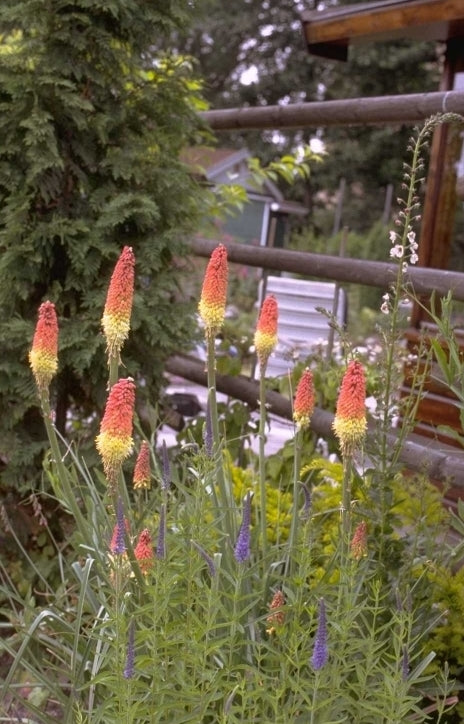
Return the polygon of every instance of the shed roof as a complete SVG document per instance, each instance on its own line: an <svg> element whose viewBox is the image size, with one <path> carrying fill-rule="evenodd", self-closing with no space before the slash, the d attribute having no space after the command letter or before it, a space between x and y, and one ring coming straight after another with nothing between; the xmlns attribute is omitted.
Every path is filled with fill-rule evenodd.
<svg viewBox="0 0 464 724"><path fill-rule="evenodd" d="M433 40L444 41L457 37L464 37L464 0L378 0L374 2L362 3L319 11L304 11L301 15L304 34L310 53L331 59L346 60L349 43L386 41L403 38L417 40Z"/></svg>

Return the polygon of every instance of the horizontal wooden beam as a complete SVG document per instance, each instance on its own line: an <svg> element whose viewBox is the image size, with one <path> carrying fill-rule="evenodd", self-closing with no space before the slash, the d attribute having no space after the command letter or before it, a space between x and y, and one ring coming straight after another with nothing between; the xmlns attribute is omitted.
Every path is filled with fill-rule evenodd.
<svg viewBox="0 0 464 724"><path fill-rule="evenodd" d="M436 447L431 440L426 443L417 435L411 435L403 445L398 458L410 469L429 474L432 479L448 480L456 486L464 486L464 457L444 446ZM257 409L259 396L259 383L242 375L233 376L216 374L216 386L218 391L247 403L252 410ZM207 375L204 362L185 355L175 355L167 360L166 369L169 373L189 380L197 384L207 387ZM274 391L266 391L266 401L269 412L292 421L292 407L289 399ZM316 407L311 419L311 428L319 435L326 437L333 437L332 423L334 414ZM388 439L392 450L397 443L397 435L391 432ZM369 430L373 432L371 425Z"/></svg>
<svg viewBox="0 0 464 724"><path fill-rule="evenodd" d="M365 260L272 248L260 247L230 242L224 244L227 248L229 261L270 270L282 271L341 282L354 283L386 289L395 281L397 273L397 265L391 263ZM455 300L464 301L464 273L420 267L409 266L404 278L416 295L430 295L433 291L440 297L444 297L451 291ZM188 243L196 255L208 258L220 242L209 239L195 238Z"/></svg>
<svg viewBox="0 0 464 724"><path fill-rule="evenodd" d="M434 114L445 112L451 112L464 115L464 91L447 91L416 94L338 100L285 105L277 105L211 110L200 113L201 118L215 131L235 130L295 128L378 124L383 125L412 124L423 121Z"/></svg>
<svg viewBox="0 0 464 724"><path fill-rule="evenodd" d="M304 33L310 52L312 45L359 42L388 41L400 38L408 38L418 40L435 40L444 41L462 34L464 26L464 5L462 0L382 0L382 2L373 2L333 8L321 11L303 11L301 17Z"/></svg>

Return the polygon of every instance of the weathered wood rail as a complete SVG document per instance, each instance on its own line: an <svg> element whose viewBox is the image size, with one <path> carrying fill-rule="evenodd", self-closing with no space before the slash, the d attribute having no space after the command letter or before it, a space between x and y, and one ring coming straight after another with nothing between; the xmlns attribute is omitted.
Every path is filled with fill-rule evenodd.
<svg viewBox="0 0 464 724"><path fill-rule="evenodd" d="M359 125L372 125L412 124L423 121L434 114L449 112L464 114L464 91L449 91L414 94L311 102L296 104L209 110L198 114L214 131L265 129L275 129Z"/></svg>

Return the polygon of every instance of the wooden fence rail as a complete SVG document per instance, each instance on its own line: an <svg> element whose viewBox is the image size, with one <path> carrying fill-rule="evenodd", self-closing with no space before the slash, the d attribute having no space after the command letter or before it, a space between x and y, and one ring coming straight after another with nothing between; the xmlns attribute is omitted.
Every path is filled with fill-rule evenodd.
<svg viewBox="0 0 464 724"><path fill-rule="evenodd" d="M439 113L450 112L464 114L464 91L448 91L391 96L323 101L284 105L278 105L211 110L200 113L200 117L207 122L211 129L218 131L254 129L273 129L360 125L375 125L412 124L423 121L430 116Z"/></svg>
<svg viewBox="0 0 464 724"><path fill-rule="evenodd" d="M259 247L231 242L225 244L230 262L272 270L282 271L341 282L346 282L373 286L386 289L396 280L397 264L333 256L265 247ZM430 295L433 291L439 296L446 296L450 290L455 300L464 301L464 273L420 267L409 266L404 278L407 285L418 295ZM211 239L195 238L189 243L194 254L208 258L219 242Z"/></svg>

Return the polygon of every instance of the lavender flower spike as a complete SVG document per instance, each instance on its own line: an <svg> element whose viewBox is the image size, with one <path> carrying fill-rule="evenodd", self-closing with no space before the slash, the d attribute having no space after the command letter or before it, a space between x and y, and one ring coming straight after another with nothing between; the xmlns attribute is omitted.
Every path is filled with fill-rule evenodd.
<svg viewBox="0 0 464 724"><path fill-rule="evenodd" d="M327 640L327 630L325 604L324 599L320 597L319 604L318 621L313 652L311 660L311 663L315 671L322 669L327 662L329 654Z"/></svg>
<svg viewBox="0 0 464 724"><path fill-rule="evenodd" d="M206 416L205 425L203 431L203 439L206 453L209 458L211 458L213 454L213 437L212 424L210 403L208 398L206 409Z"/></svg>
<svg viewBox="0 0 464 724"><path fill-rule="evenodd" d="M123 502L120 496L117 501L116 520L116 524L110 547L111 551L114 555L121 555L126 552L125 537L125 529L126 525L125 523Z"/></svg>
<svg viewBox="0 0 464 724"><path fill-rule="evenodd" d="M168 455L167 448L165 440L163 440L162 449L162 468L161 472L162 482L162 491L168 491L170 487L171 481L171 472L170 463Z"/></svg>
<svg viewBox="0 0 464 724"><path fill-rule="evenodd" d="M234 553L235 558L239 563L243 563L250 558L250 536L251 514L251 503L253 495L252 491L248 491L243 502L243 510L242 521L235 546Z"/></svg>
<svg viewBox="0 0 464 724"><path fill-rule="evenodd" d="M123 673L123 677L126 679L133 679L135 672L134 659L135 661L135 627L133 619L129 624L127 645L126 654L126 660L125 667Z"/></svg>
<svg viewBox="0 0 464 724"><path fill-rule="evenodd" d="M166 510L164 502L161 506L160 513L159 529L157 542L156 553L156 557L159 559L164 559L166 556L166 546L165 542L166 534Z"/></svg>
<svg viewBox="0 0 464 724"><path fill-rule="evenodd" d="M191 543L201 556L206 563L208 567L211 577L214 577L217 573L215 564L213 558L204 550L202 546L192 539Z"/></svg>

